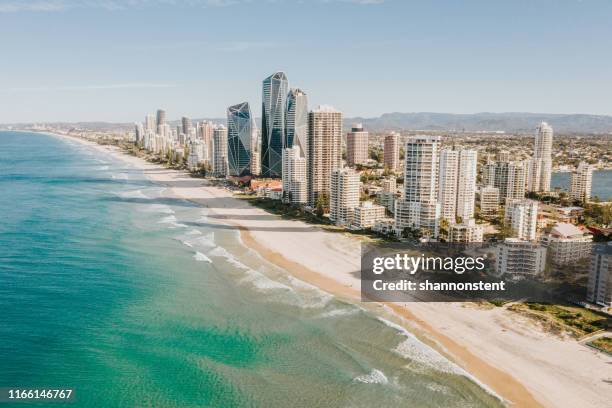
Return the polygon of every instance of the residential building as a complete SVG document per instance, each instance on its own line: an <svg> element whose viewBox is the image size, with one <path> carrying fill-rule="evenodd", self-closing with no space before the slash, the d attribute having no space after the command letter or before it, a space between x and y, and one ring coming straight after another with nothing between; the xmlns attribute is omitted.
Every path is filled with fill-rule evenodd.
<svg viewBox="0 0 612 408"><path fill-rule="evenodd" d="M261 154L261 177L267 177L280 178L282 174L282 151L286 142L285 130L285 125L288 89L288 81L284 72L276 72L263 81L262 125Z"/></svg>
<svg viewBox="0 0 612 408"><path fill-rule="evenodd" d="M293 147L284 149L283 152L282 163L283 167L282 172L282 183L283 197L286 202L297 204L305 204L307 201L307 167L306 158L304 157L298 144L294 144Z"/></svg>
<svg viewBox="0 0 612 408"><path fill-rule="evenodd" d="M384 137L384 166L394 172L398 171L400 167L400 148L400 136L398 132L392 132Z"/></svg>
<svg viewBox="0 0 612 408"><path fill-rule="evenodd" d="M504 203L506 200L521 199L525 197L525 185L527 174L527 165L523 162L494 162L484 166L483 173L483 184L496 187L499 191L500 202Z"/></svg>
<svg viewBox="0 0 612 408"><path fill-rule="evenodd" d="M541 122L536 131L533 156L529 163L528 191L539 192L545 192L550 191L550 184L552 172L552 153L553 131L552 127L545 122Z"/></svg>
<svg viewBox="0 0 612 408"><path fill-rule="evenodd" d="M483 217L494 217L498 214L499 208L499 189L495 187L491 186L485 186L480 189L479 196L480 212Z"/></svg>
<svg viewBox="0 0 612 408"><path fill-rule="evenodd" d="M587 288L587 301L608 308L612 307L612 242L608 242L607 245L603 244L596 245L593 249L593 254L591 258L591 262Z"/></svg>
<svg viewBox="0 0 612 408"><path fill-rule="evenodd" d="M504 275L515 279L519 279L527 277L534 277L539 275L545 270L546 262L546 248L540 245L535 243L514 238L506 238L504 242L497 247L496 260L496 273L500 276Z"/></svg>
<svg viewBox="0 0 612 408"><path fill-rule="evenodd" d="M228 126L227 130L228 136L227 140L228 164L228 175L238 177L257 173L257 163L256 159L258 150L258 134L256 124L247 101L239 104L231 106L227 109L227 122Z"/></svg>
<svg viewBox="0 0 612 408"><path fill-rule="evenodd" d="M543 238L543 242L547 247L551 262L557 265L566 265L574 263L590 256L592 247L592 236L572 224L566 223L557 223L551 230L549 234Z"/></svg>
<svg viewBox="0 0 612 408"><path fill-rule="evenodd" d="M228 132L226 127L222 125L218 125L213 130L213 156L212 165L213 173L218 177L226 177L228 174Z"/></svg>
<svg viewBox="0 0 612 408"><path fill-rule="evenodd" d="M505 222L508 223L512 231L512 236L519 239L529 241L534 241L536 238L538 206L538 202L534 200L523 199L519 200L511 200L506 203Z"/></svg>
<svg viewBox="0 0 612 408"><path fill-rule="evenodd" d="M593 171L592 166L585 162L581 162L571 174L570 193L571 200L585 202L589 201L591 194Z"/></svg>
<svg viewBox="0 0 612 408"><path fill-rule="evenodd" d="M308 202L310 206L315 206L320 195L329 197L331 174L333 170L342 167L342 152L341 148L342 130L342 113L330 106L320 106L309 113L309 127L308 150L307 161L308 159Z"/></svg>
<svg viewBox="0 0 612 408"><path fill-rule="evenodd" d="M457 224L451 224L449 227L448 242L455 243L478 243L483 242L483 226L476 224L474 219L472 218Z"/></svg>
<svg viewBox="0 0 612 408"><path fill-rule="evenodd" d="M354 208L352 223L352 227L356 229L364 229L371 228L379 221L385 218L386 211L384 207L380 205L376 205L369 201L362 203L358 206Z"/></svg>
<svg viewBox="0 0 612 408"><path fill-rule="evenodd" d="M183 116L181 119L182 127L182 132L184 135L188 135L191 133L192 125L191 119L187 117Z"/></svg>
<svg viewBox="0 0 612 408"><path fill-rule="evenodd" d="M351 132L347 133L346 143L347 141L347 165L350 167L354 167L357 165L364 165L368 160L368 132L364 130L362 124L353 124Z"/></svg>
<svg viewBox="0 0 612 408"><path fill-rule="evenodd" d="M353 219L354 210L359 204L360 193L359 189L360 183L360 177L358 173L348 167L343 169L334 169L331 173L330 211L329 218L338 225L349 225Z"/></svg>
<svg viewBox="0 0 612 408"><path fill-rule="evenodd" d="M298 145L302 155L306 156L308 152L308 102L306 93L300 89L296 88L292 88L287 97L287 103L285 124L286 128L285 133L286 139L285 148L289 148Z"/></svg>

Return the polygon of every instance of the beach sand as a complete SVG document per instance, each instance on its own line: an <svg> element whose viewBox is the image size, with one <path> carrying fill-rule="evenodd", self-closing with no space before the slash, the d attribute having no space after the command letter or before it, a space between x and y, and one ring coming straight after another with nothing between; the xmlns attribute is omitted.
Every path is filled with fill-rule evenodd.
<svg viewBox="0 0 612 408"><path fill-rule="evenodd" d="M480 382L500 396L512 406L523 407L609 407L612 400L612 358L569 339L563 339L541 330L529 319L501 308L479 308L470 304L454 303L361 303L372 310L380 309L381 313L393 313L403 326L464 369ZM102 146L75 138L105 151L143 170L149 179L169 187L165 192L167 197L190 200L210 209L209 219L212 226L239 229L243 243L268 260L300 279L348 301L360 304L360 242L355 238L342 233L329 232L303 222L283 219L236 198L227 190L209 185L205 180L192 178L184 172L169 170L121 152L116 148Z"/></svg>

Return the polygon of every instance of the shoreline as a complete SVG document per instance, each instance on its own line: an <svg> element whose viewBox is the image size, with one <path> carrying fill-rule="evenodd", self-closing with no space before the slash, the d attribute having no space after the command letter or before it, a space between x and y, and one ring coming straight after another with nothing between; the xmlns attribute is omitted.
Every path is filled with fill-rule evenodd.
<svg viewBox="0 0 612 408"><path fill-rule="evenodd" d="M354 251L359 247L358 241L343 234L331 233L299 221L281 219L232 196L230 192L218 187L206 186L204 179L192 178L182 171L172 170L126 154L113 146L105 146L73 136L45 133L55 137L66 138L95 147L139 168L149 180L167 187L168 196L188 200L208 208L215 214L219 224L232 225L238 230L244 245L260 254L264 259L284 269L291 275L338 297L354 303L360 303L359 279L354 274L358 269L359 253ZM487 343L492 335L483 335L482 330L491 332L501 326L508 335L508 340L516 342L527 322L518 322L522 327L517 331L508 329L520 319L503 310L484 311L462 305L432 304L373 303L367 305L374 310L382 306L402 321L402 327L466 371L473 380L501 397L505 402L517 407L574 406L578 403L597 404L612 396L609 389L593 387L593 394L583 400L577 397L585 397L578 388L569 389L574 398L567 398L567 388L557 382L559 376L565 377L564 371L553 377L546 372L533 373L533 369L542 364L529 353L522 353L521 346L508 355L501 355L504 344L495 347ZM550 343L559 341L551 335L543 333L531 333L523 339L523 345L533 337L540 337ZM571 358L566 355L553 353L542 357L543 362ZM518 364L530 362L520 373L510 364L518 355ZM605 371L605 360L595 355L586 365L599 359ZM585 368L574 363L572 374ZM314 250L306 254L302 249L308 245ZM531 348L538 351L547 344ZM473 350L479 350L479 355L474 354Z"/></svg>

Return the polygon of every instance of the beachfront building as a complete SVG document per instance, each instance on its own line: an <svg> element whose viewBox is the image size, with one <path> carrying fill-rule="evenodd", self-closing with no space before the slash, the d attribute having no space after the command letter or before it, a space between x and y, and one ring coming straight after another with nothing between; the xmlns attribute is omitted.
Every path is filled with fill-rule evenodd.
<svg viewBox="0 0 612 408"><path fill-rule="evenodd" d="M592 166L585 162L581 162L571 174L570 193L571 200L585 202L589 201L591 194L593 170Z"/></svg>
<svg viewBox="0 0 612 408"><path fill-rule="evenodd" d="M298 145L303 156L307 155L308 149L308 102L306 93L298 88L292 88L287 97L287 103L285 124L286 128L285 133L286 139L284 147L289 148Z"/></svg>
<svg viewBox="0 0 612 408"><path fill-rule="evenodd" d="M503 243L497 247L496 256L496 272L498 276L504 275L513 278L533 277L539 275L545 270L546 262L546 248L540 245L535 243L514 238L506 238Z"/></svg>
<svg viewBox="0 0 612 408"><path fill-rule="evenodd" d="M499 189L495 187L491 186L485 186L480 189L479 196L480 212L483 217L495 217L499 210Z"/></svg>
<svg viewBox="0 0 612 408"><path fill-rule="evenodd" d="M226 177L228 174L228 132L226 127L222 125L218 125L213 130L213 153L212 166L213 174L217 177Z"/></svg>
<svg viewBox="0 0 612 408"><path fill-rule="evenodd" d="M282 151L286 144L285 128L288 88L288 81L284 72L277 72L264 79L263 83L262 122L261 157L261 176L268 178L280 178L282 174Z"/></svg>
<svg viewBox="0 0 612 408"><path fill-rule="evenodd" d="M258 134L256 124L247 101L239 104L231 106L227 109L227 130L228 136L227 140L228 164L228 176L240 177L253 174L257 174L258 166L258 160L256 159L258 151Z"/></svg>
<svg viewBox="0 0 612 408"><path fill-rule="evenodd" d="M342 167L342 113L330 106L323 105L315 109L309 113L308 146L308 153L307 157L308 169L308 205L315 207L319 197L329 197L331 176L333 170Z"/></svg>
<svg viewBox="0 0 612 408"><path fill-rule="evenodd" d="M384 137L384 166L395 173L400 167L399 160L399 156L400 136L398 132L392 132Z"/></svg>
<svg viewBox="0 0 612 408"><path fill-rule="evenodd" d="M553 131L552 127L545 122L541 122L536 131L533 156L529 162L528 175L528 191L537 192L545 192L550 191L550 186L552 171L552 153Z"/></svg>
<svg viewBox="0 0 612 408"><path fill-rule="evenodd" d="M512 232L512 236L519 239L529 241L534 241L536 238L537 220L538 208L538 202L534 200L524 199L519 200L511 200L506 203L505 222L509 224Z"/></svg>
<svg viewBox="0 0 612 408"><path fill-rule="evenodd" d="M592 255L587 288L587 301L607 308L612 307L612 243L608 241L607 245L601 244L594 247Z"/></svg>
<svg viewBox="0 0 612 408"><path fill-rule="evenodd" d="M347 145L347 165L350 167L354 167L357 165L362 165L367 163L368 159L368 132L364 130L362 124L353 124L351 131L347 133L346 141Z"/></svg>
<svg viewBox="0 0 612 408"><path fill-rule="evenodd" d="M448 242L455 243L478 243L483 242L483 229L481 225L476 224L475 219L470 219L458 224L451 224L449 228L448 237Z"/></svg>
<svg viewBox="0 0 612 408"><path fill-rule="evenodd" d="M306 159L302 154L301 149L297 143L293 147L284 149L282 159L282 181L283 201L294 204L305 204L307 201L307 167Z"/></svg>
<svg viewBox="0 0 612 408"><path fill-rule="evenodd" d="M396 201L395 210L396 230L399 235L405 228L420 229L427 237L438 238L441 209L438 199L438 177L441 136L416 136L408 139L405 149L404 192L403 198Z"/></svg>
<svg viewBox="0 0 612 408"><path fill-rule="evenodd" d="M572 224L566 223L557 223L551 230L549 234L543 238L543 243L547 246L549 255L552 262L557 265L568 265L589 257L591 253L592 241L592 236Z"/></svg>
<svg viewBox="0 0 612 408"><path fill-rule="evenodd" d="M329 219L339 225L350 225L353 219L354 210L359 204L359 195L360 177L358 173L348 167L343 169L335 169L331 171L330 200L330 208Z"/></svg>
<svg viewBox="0 0 612 408"><path fill-rule="evenodd" d="M207 121L198 122L196 128L196 132L197 138L201 140L204 146L205 156L204 160L207 162L212 163L213 159L213 151L214 147L213 145L213 141L214 123Z"/></svg>
<svg viewBox="0 0 612 408"><path fill-rule="evenodd" d="M354 208L352 223L352 228L357 229L361 229L372 228L379 221L385 218L386 210L383 206L374 204L369 201L361 203L361 205Z"/></svg>
<svg viewBox="0 0 612 408"><path fill-rule="evenodd" d="M477 165L477 152L474 150L455 150L445 149L440 151L439 183L438 198L441 208L441 217L453 224L457 219L464 220L474 218L476 187Z"/></svg>

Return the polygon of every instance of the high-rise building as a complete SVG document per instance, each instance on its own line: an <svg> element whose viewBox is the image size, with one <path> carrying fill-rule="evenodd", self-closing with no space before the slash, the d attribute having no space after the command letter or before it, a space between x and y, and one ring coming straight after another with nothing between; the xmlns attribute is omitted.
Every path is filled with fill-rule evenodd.
<svg viewBox="0 0 612 408"><path fill-rule="evenodd" d="M298 204L305 204L307 201L307 166L306 159L302 153L298 144L294 144L293 147L284 149L283 152L282 162L283 168L282 177L283 199L287 202Z"/></svg>
<svg viewBox="0 0 612 408"><path fill-rule="evenodd" d="M331 175L330 212L329 219L339 225L349 225L352 221L355 207L359 206L359 193L360 177L358 173L348 167L343 169L336 169L332 170Z"/></svg>
<svg viewBox="0 0 612 408"><path fill-rule="evenodd" d="M135 123L135 142L138 146L142 145L144 137L144 128L142 124L143 123Z"/></svg>
<svg viewBox="0 0 612 408"><path fill-rule="evenodd" d="M228 136L227 140L228 146L227 150L228 154L228 174L231 176L241 176L253 174L257 166L253 156L258 152L258 134L256 124L247 101L239 104L231 106L227 109L227 128Z"/></svg>
<svg viewBox="0 0 612 408"><path fill-rule="evenodd" d="M203 145L204 153L204 160L212 164L213 158L213 140L214 124L208 121L204 121L197 123L197 138L201 140Z"/></svg>
<svg viewBox="0 0 612 408"><path fill-rule="evenodd" d="M187 117L182 117L181 121L182 125L182 133L186 135L189 135L191 131L192 125L191 119Z"/></svg>
<svg viewBox="0 0 612 408"><path fill-rule="evenodd" d="M491 186L485 186L480 189L479 196L480 212L483 217L495 217L499 210L499 189L495 187Z"/></svg>
<svg viewBox="0 0 612 408"><path fill-rule="evenodd" d="M416 136L408 139L405 149L404 196L402 200L397 200L395 210L396 230L400 232L407 228L419 229L433 238L437 238L439 231L439 221L441 210L440 205L437 199L438 195L439 158L440 154L441 137L437 136Z"/></svg>
<svg viewBox="0 0 612 408"><path fill-rule="evenodd" d="M552 152L553 130L546 122L541 122L537 129L535 137L533 156L529 163L528 191L541 192L550 191L550 185L552 170Z"/></svg>
<svg viewBox="0 0 612 408"><path fill-rule="evenodd" d="M155 133L156 131L156 121L155 116L151 114L147 114L145 117L144 127L146 132L150 132Z"/></svg>
<svg viewBox="0 0 612 408"><path fill-rule="evenodd" d="M282 169L282 150L286 141L285 132L285 121L286 115L285 111L287 107L288 81L284 72L276 72L263 81L262 125L261 160L261 173L262 177L281 177Z"/></svg>
<svg viewBox="0 0 612 408"><path fill-rule="evenodd" d="M398 170L400 166L399 163L399 147L400 143L399 138L399 134L396 132L392 132L384 137L384 166L394 172Z"/></svg>
<svg viewBox="0 0 612 408"><path fill-rule="evenodd" d="M286 149L297 144L300 148L301 154L305 156L308 152L308 102L306 93L297 88L292 88L287 97L287 104L285 124L286 128L285 132L286 140L284 145Z"/></svg>
<svg viewBox="0 0 612 408"><path fill-rule="evenodd" d="M320 106L309 113L308 164L308 203L312 206L316 205L319 196L324 195L329 196L331 175L332 171L342 167L342 153L341 149L342 129L342 114L332 106Z"/></svg>
<svg viewBox="0 0 612 408"><path fill-rule="evenodd" d="M587 301L605 307L612 307L612 242L608 242L607 245L601 244L596 245L593 250L593 254L591 258L591 263L587 288Z"/></svg>
<svg viewBox="0 0 612 408"><path fill-rule="evenodd" d="M593 169L587 162L581 162L576 169L571 173L570 196L572 200L584 202L588 202L591 196L592 181Z"/></svg>
<svg viewBox="0 0 612 408"><path fill-rule="evenodd" d="M441 208L441 217L445 219L452 224L456 219L458 178L459 178L459 150L444 149L440 152L439 175L439 189L438 198Z"/></svg>
<svg viewBox="0 0 612 408"><path fill-rule="evenodd" d="M505 220L509 225L512 231L512 236L519 239L529 241L534 241L536 238L537 218L538 210L538 202L534 200L521 199L519 200L510 200L506 202Z"/></svg>
<svg viewBox="0 0 612 408"><path fill-rule="evenodd" d="M228 173L228 132L226 127L222 125L218 125L213 130L213 158L212 162L213 172L217 177L226 177Z"/></svg>
<svg viewBox="0 0 612 408"><path fill-rule="evenodd" d="M159 134L159 129L166 124L166 111L162 109L158 109L156 115L156 128Z"/></svg>
<svg viewBox="0 0 612 408"><path fill-rule="evenodd" d="M352 168L356 165L366 164L368 157L368 132L364 130L362 124L353 124L351 132L347 133L346 143L347 141L347 165Z"/></svg>
<svg viewBox="0 0 612 408"><path fill-rule="evenodd" d="M477 151L464 149L459 151L459 159L457 185L457 205L456 214L458 218L464 221L474 218L475 210L476 189L477 171Z"/></svg>
<svg viewBox="0 0 612 408"><path fill-rule="evenodd" d="M527 167L525 162L496 162L491 164L485 165L485 170L483 173L483 180L485 185L491 185L499 189L500 202L506 202L507 200L520 199L524 198L525 194L525 183L527 175Z"/></svg>

